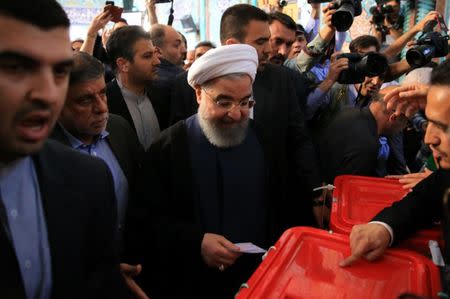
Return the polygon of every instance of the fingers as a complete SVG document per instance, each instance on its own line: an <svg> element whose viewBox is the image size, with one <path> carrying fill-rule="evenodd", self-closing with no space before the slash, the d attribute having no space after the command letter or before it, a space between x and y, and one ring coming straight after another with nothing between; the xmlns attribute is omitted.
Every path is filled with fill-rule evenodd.
<svg viewBox="0 0 450 299"><path fill-rule="evenodd" d="M339 265L341 267L346 267L351 265L355 262L360 259L360 256L357 256L352 254L352 255L340 262Z"/></svg>
<svg viewBox="0 0 450 299"><path fill-rule="evenodd" d="M125 278L125 280L129 289L137 299L149 299L149 298L136 282L131 278Z"/></svg>
<svg viewBox="0 0 450 299"><path fill-rule="evenodd" d="M120 266L121 273L131 276L135 276L139 275L142 270L142 266L140 264L136 265L132 265L124 263L121 263Z"/></svg>
<svg viewBox="0 0 450 299"><path fill-rule="evenodd" d="M229 251L235 253L239 253L240 249L239 247L235 245L231 242L226 239L227 238L222 237L219 241L220 244Z"/></svg>
<svg viewBox="0 0 450 299"><path fill-rule="evenodd" d="M371 262L377 259L383 254L384 250L384 249L377 248L367 253L366 254L364 257L367 261Z"/></svg>
<svg viewBox="0 0 450 299"><path fill-rule="evenodd" d="M386 176L385 177L385 178L390 179L399 179L403 177L403 175L388 175Z"/></svg>

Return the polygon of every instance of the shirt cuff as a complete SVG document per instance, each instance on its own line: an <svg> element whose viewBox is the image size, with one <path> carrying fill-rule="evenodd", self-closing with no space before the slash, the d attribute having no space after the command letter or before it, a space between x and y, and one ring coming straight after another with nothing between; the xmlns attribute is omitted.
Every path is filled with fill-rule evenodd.
<svg viewBox="0 0 450 299"><path fill-rule="evenodd" d="M372 221L368 223L371 224L377 224L381 225L388 230L388 231L390 235L390 239L389 248L392 244L394 239L394 235L393 230L389 225L383 222L379 221Z"/></svg>

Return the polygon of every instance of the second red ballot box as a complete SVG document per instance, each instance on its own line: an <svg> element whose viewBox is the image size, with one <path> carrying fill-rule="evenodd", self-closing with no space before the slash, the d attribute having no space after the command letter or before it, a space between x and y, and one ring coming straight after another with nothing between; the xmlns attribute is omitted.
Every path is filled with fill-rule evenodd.
<svg viewBox="0 0 450 299"><path fill-rule="evenodd" d="M235 299L328 299L332 298L341 299L393 299L404 293L411 293L429 298L438 298L438 294L441 290L439 270L429 259L412 251L399 249L388 249L384 255L376 261L370 262L359 260L352 265L344 268L339 266L339 262L350 255L349 240L347 236L307 227L295 227L286 231L268 253L266 257L249 280L240 290Z"/></svg>
<svg viewBox="0 0 450 299"><path fill-rule="evenodd" d="M367 223L379 212L384 208L389 206L396 201L400 200L408 193L402 187L398 180L350 175L343 175L337 177L334 182L335 189L333 193L333 198L331 215L330 220L330 229L335 232L349 235L352 228L355 224ZM429 257L430 253L428 244L429 240L435 240L443 247L443 241L441 231L439 225L435 225L432 229L421 230L407 240L401 242L398 246L419 252Z"/></svg>

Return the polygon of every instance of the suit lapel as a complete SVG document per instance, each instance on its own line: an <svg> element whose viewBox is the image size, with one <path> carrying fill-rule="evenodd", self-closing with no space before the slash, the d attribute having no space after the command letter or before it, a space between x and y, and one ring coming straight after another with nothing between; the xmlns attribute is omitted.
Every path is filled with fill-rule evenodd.
<svg viewBox="0 0 450 299"><path fill-rule="evenodd" d="M112 113L117 114L121 116L126 119L136 133L136 129L130 113L126 104L119 86L116 80L114 80L107 84L107 95L109 112Z"/></svg>
<svg viewBox="0 0 450 299"><path fill-rule="evenodd" d="M121 168L130 183L131 177L131 171L132 173L130 162L128 158L129 157L126 140L128 136L123 136L123 134L120 134L121 130L115 126L115 116L110 115L107 125L106 129L109 134L106 139Z"/></svg>

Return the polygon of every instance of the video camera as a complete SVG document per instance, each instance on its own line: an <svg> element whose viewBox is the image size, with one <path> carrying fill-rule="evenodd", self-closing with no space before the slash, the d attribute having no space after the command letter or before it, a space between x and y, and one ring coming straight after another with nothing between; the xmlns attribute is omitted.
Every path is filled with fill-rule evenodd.
<svg viewBox="0 0 450 299"><path fill-rule="evenodd" d="M416 67L420 67L425 65L430 62L432 58L445 57L449 52L449 48L448 41L449 37L447 34L448 30L441 16L437 21L430 21L426 24L421 36L419 38L416 43L416 45L407 51L406 56L407 61L411 66ZM441 30L442 34L438 32L433 31L433 29L437 24L439 22L441 26Z"/></svg>
<svg viewBox="0 0 450 299"><path fill-rule="evenodd" d="M353 22L353 17L361 15L362 11L361 0L334 0L332 9L336 9L336 12L332 16L332 21L331 19L332 24L336 29L337 31L342 32L347 31L351 26ZM309 4L330 2L330 0L308 0Z"/></svg>
<svg viewBox="0 0 450 299"><path fill-rule="evenodd" d="M378 76L383 74L387 71L388 67L388 63L387 59L384 55L374 52L369 52L368 54L362 55L355 53L345 53L337 55L337 59L342 58L347 58L349 61L347 70L342 70L338 78L338 82L342 84L349 84L362 83L365 79L365 77L371 77Z"/></svg>

